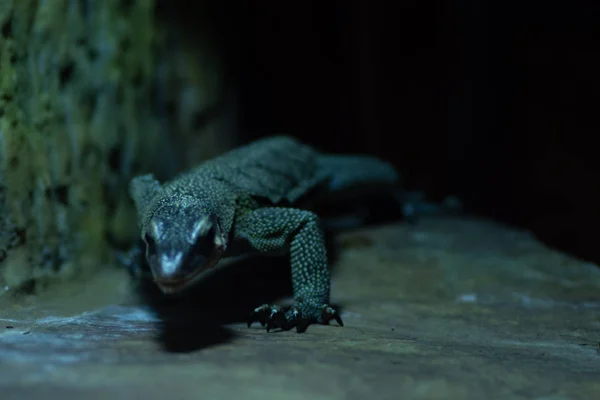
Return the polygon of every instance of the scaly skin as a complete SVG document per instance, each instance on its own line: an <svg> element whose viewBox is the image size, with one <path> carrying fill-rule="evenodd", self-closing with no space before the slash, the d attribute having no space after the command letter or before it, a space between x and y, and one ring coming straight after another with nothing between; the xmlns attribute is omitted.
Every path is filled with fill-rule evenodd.
<svg viewBox="0 0 600 400"><path fill-rule="evenodd" d="M295 327L299 333L312 323L326 324L333 319L343 326L340 315L329 305L330 279L323 233L317 215L301 206L344 192L356 186L376 184L397 185L398 178L393 168L381 160L362 156L336 156L322 154L291 138L282 136L263 139L206 162L169 182L162 185L149 174L132 179L130 192L138 211L142 238L146 244L145 256L157 285L166 293L175 293L190 286L218 264L221 257L240 254L250 251L263 253L289 250L292 273L294 304L288 308L265 304L254 309L247 324L258 321L269 330L273 328L290 329Z"/></svg>
<svg viewBox="0 0 600 400"><path fill-rule="evenodd" d="M254 310L255 315L249 322L249 327L256 317L268 330L274 327L289 328L295 324L300 331L304 330L307 324L313 322L326 323L334 317L341 326L343 321L329 305L330 281L325 244L318 217L313 212L291 208L265 207L254 210L240 219L236 226L237 237L248 240L252 247L262 252L277 251L289 246L295 304L286 312L277 306L264 305Z"/></svg>

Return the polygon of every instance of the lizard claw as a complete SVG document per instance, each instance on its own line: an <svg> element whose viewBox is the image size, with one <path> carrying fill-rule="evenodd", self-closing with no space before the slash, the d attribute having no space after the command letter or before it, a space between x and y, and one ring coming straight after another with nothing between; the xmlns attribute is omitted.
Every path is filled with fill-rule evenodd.
<svg viewBox="0 0 600 400"><path fill-rule="evenodd" d="M267 333L274 328L278 327L283 328L286 324L286 314L283 307L275 305L271 306L267 304L263 304L253 310L247 322L249 328L253 322L259 322L264 328L266 324Z"/></svg>
<svg viewBox="0 0 600 400"><path fill-rule="evenodd" d="M289 307L287 310L280 306L275 305L263 304L252 311L247 322L248 328L255 322L259 322L261 326L266 327L267 332L275 328L279 328L283 330L288 330L297 324L300 319L300 310L294 306Z"/></svg>
<svg viewBox="0 0 600 400"><path fill-rule="evenodd" d="M286 309L280 306L264 304L253 310L247 322L249 328L253 322L259 322L268 332L272 329L277 328L284 330L288 330L295 327L298 333L304 332L310 324L317 321L323 324L328 324L330 320L335 319L340 326L345 326L338 312L330 306L325 304L321 307L320 318L315 317L309 318L304 318L299 307L294 305Z"/></svg>
<svg viewBox="0 0 600 400"><path fill-rule="evenodd" d="M342 320L341 317L337 311L330 306L326 304L322 306L322 313L321 317L324 324L328 324L332 319L335 319L338 324L339 325L343 327L344 325Z"/></svg>

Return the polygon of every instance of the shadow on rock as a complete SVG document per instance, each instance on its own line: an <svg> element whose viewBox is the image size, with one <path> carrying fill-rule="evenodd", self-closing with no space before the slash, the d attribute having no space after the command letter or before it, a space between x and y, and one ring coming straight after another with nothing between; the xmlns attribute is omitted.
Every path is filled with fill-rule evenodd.
<svg viewBox="0 0 600 400"><path fill-rule="evenodd" d="M152 307L161 321L161 330L158 339L167 351L176 352L190 352L232 340L235 336L234 332L222 325L241 322L246 323L251 312L254 308L263 304L287 304L281 298L291 298L292 292L291 273L289 255L273 256L263 256L259 255L230 262L223 260L220 264L229 264L219 269L184 292L176 295L164 295L150 279L142 279L138 282L137 291L143 302ZM337 229L325 229L326 242L329 264L333 274L339 254L339 247L334 239ZM146 270L146 276L150 275L148 266L143 264L142 268ZM333 305L340 313L342 307ZM256 321L253 326L261 326Z"/></svg>
<svg viewBox="0 0 600 400"><path fill-rule="evenodd" d="M176 353L186 353L195 351L229 341L234 337L233 332L223 327L212 322L205 322L202 315L194 315L189 321L181 320L169 320L163 322L158 339L165 351Z"/></svg>
<svg viewBox="0 0 600 400"><path fill-rule="evenodd" d="M285 256L269 257L262 256L239 260L217 270L213 274L181 294L169 296L163 295L151 280L140 281L138 291L145 303L152 307L161 320L161 332L158 338L166 350L176 352L189 352L231 340L235 336L232 331L223 327L225 324L245 322L253 308L265 303L273 303L286 296L291 296L292 292L289 258Z"/></svg>

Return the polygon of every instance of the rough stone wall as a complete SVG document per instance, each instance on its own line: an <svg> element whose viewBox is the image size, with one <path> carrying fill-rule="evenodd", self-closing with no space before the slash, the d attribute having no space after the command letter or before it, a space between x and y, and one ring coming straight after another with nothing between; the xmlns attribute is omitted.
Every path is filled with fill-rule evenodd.
<svg viewBox="0 0 600 400"><path fill-rule="evenodd" d="M38 289L48 282L88 275L111 262L112 246L125 246L136 234L136 221L126 189L128 180L138 172L153 171L167 175L191 162L208 157L221 150L210 145L196 155L179 163L177 150L187 146L197 137L210 144L218 137L216 124L207 124L202 128L210 132L198 132L188 120L219 98L218 71L204 60L169 60L169 55L181 50L173 46L173 36L157 22L153 0L57 0L47 1L25 0L1 0L0 5L0 289ZM206 87L201 79L193 81L193 74L182 72L181 65L201 76L210 73L214 87Z"/></svg>

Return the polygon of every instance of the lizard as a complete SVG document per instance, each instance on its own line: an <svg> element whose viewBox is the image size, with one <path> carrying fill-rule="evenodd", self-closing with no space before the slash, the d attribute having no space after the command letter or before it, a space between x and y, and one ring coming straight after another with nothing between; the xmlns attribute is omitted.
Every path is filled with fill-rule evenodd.
<svg viewBox="0 0 600 400"><path fill-rule="evenodd" d="M356 193L374 187L396 187L400 177L391 163L366 155L340 155L323 153L290 136L280 135L260 139L206 161L162 184L150 173L134 177L129 184L129 193L137 211L141 239L145 245L144 256L155 283L164 294L178 293L191 286L216 267L221 259L242 254L280 252L289 255L293 293L293 304L285 308L275 304L263 304L253 309L247 321L248 327L257 321L269 331L275 328L286 330L296 328L297 332L303 332L312 323L327 324L332 320L343 326L341 316L330 304L330 278L323 229L319 216L312 211L313 205L324 199L333 199L349 191Z"/></svg>

